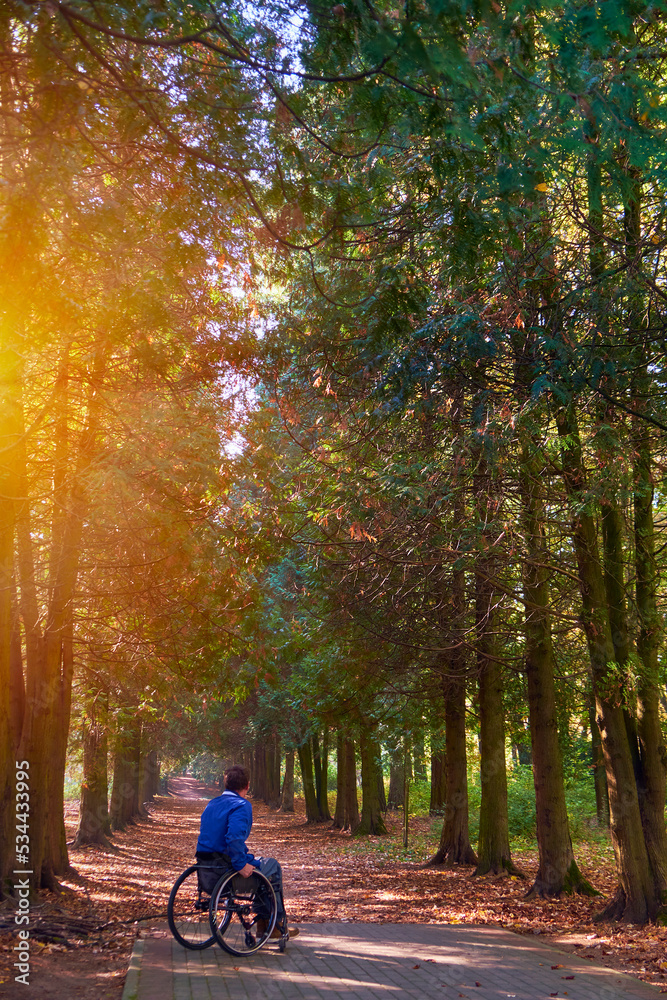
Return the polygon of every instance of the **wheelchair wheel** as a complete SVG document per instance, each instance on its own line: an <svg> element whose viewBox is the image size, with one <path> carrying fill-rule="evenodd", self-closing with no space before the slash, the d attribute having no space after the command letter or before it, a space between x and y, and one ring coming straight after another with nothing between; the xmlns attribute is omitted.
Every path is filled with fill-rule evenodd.
<svg viewBox="0 0 667 1000"><path fill-rule="evenodd" d="M168 926L176 940L187 949L202 950L212 945L215 941L215 936L211 931L209 919L209 895L199 888L198 865L193 865L184 871L175 882L170 894L167 909Z"/></svg>
<svg viewBox="0 0 667 1000"><path fill-rule="evenodd" d="M258 951L268 940L275 926L277 913L276 895L270 881L258 871L246 878L234 872L221 880L215 888L210 900L210 929L221 946L232 955L242 957Z"/></svg>

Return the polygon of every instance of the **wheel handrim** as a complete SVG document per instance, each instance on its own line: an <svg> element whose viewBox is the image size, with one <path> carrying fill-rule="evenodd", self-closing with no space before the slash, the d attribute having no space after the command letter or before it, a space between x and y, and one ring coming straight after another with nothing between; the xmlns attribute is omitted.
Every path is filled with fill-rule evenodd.
<svg viewBox="0 0 667 1000"><path fill-rule="evenodd" d="M261 948L269 937L275 925L276 905L273 890L268 881L259 874L251 878L254 884L244 890L234 886L234 882L238 883L238 876L229 877L214 894L211 906L211 928L221 946L230 953L238 956L249 955ZM271 915L262 926L260 912L268 906ZM260 891L264 893L264 902L260 897ZM261 880L259 888L257 884Z"/></svg>

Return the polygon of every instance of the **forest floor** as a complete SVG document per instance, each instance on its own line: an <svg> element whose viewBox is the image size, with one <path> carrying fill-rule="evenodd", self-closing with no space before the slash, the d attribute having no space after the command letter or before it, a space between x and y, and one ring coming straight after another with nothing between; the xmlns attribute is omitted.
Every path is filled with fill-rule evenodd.
<svg viewBox="0 0 667 1000"><path fill-rule="evenodd" d="M421 868L436 848L441 819L427 817L410 819L410 851L402 851L402 814L387 814L388 837L355 838L331 830L329 825L305 825L302 803L294 815L276 813L261 803L254 803L255 820L249 844L255 855L277 856L283 865L289 922L461 923L494 924L524 934L541 934L546 942L661 986L667 992L667 928L595 924L593 918L601 899L570 897L552 901L522 899L537 868L537 850L515 849L514 860L527 875L526 881L516 878L473 878L471 869ZM47 1000L119 1000L134 938L148 932L138 928L138 919L166 915L166 901L173 881L193 860L203 802L198 796L219 794L190 778L173 779L170 789L175 795L156 798L149 820L114 836L117 852L89 849L70 852L78 879L65 879L62 897L42 893L33 911L30 989L13 983L13 936L0 933L0 994ZM605 840L577 842L574 850L582 871L606 897L615 886L612 852ZM34 936L39 920L43 925L77 917L88 934L70 932L65 943L40 943ZM77 819L77 805L67 806L67 835L73 837ZM0 904L0 917L10 903Z"/></svg>

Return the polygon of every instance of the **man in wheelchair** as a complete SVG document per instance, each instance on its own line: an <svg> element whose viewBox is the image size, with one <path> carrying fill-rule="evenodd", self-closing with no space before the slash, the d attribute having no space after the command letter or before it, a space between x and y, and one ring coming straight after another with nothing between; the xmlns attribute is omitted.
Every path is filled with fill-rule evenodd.
<svg viewBox="0 0 667 1000"><path fill-rule="evenodd" d="M284 907L281 866L275 858L257 858L247 849L246 840L250 833L253 820L252 807L247 798L249 790L250 778L248 770L240 765L233 765L224 774L224 790L221 795L209 801L201 817L200 833L196 850L197 863L206 864L220 864L236 871L246 879L257 869L270 880L275 892L277 905L276 925L270 937L281 937L286 930L287 920ZM257 920L258 930L266 926L264 918L260 912ZM293 939L299 932L298 927L289 927L289 936ZM219 876L215 873L214 882Z"/></svg>

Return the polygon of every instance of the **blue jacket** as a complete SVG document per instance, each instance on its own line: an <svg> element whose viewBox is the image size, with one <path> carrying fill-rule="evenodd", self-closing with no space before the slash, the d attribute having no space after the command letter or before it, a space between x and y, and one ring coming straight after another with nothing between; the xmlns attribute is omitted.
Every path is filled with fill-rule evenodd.
<svg viewBox="0 0 667 1000"><path fill-rule="evenodd" d="M235 792L227 790L222 795L210 800L201 817L200 833L196 850L205 853L223 853L229 856L233 868L239 871L248 863L259 868L259 861L248 851L245 842L251 830L253 817L251 803Z"/></svg>

